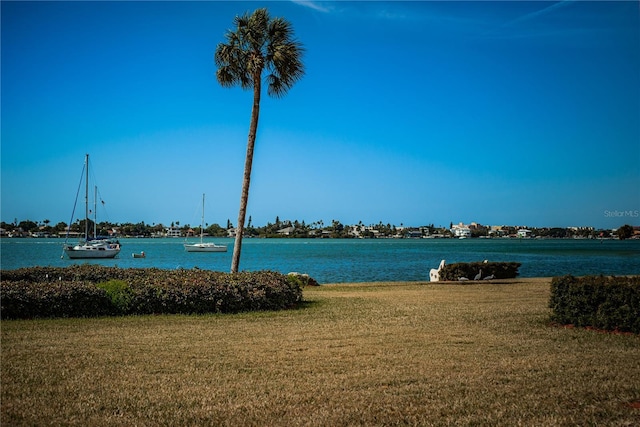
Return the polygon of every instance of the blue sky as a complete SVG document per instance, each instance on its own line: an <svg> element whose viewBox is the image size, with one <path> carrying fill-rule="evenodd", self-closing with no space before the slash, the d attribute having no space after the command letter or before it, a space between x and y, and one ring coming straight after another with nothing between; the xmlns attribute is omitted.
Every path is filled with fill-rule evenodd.
<svg viewBox="0 0 640 427"><path fill-rule="evenodd" d="M617 227L625 223L640 224L640 37L640 17L638 1L472 2L1 2L1 220L69 221L85 155L90 153L92 170L106 209L99 211L99 221L199 224L202 192L207 194L206 222L224 225L237 219L252 94L239 88L222 88L215 80L214 50L237 14L267 6L273 16L283 16L293 24L297 38L304 44L306 75L283 99L263 97L248 212L256 226L279 219L370 224L439 225L472 221L492 225Z"/></svg>

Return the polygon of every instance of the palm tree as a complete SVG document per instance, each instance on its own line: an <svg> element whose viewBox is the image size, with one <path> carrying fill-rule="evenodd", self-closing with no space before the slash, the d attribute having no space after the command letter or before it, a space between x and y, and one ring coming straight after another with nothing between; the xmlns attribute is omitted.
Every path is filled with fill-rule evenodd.
<svg viewBox="0 0 640 427"><path fill-rule="evenodd" d="M234 19L235 29L229 30L225 33L226 42L218 44L215 53L215 63L218 68L216 74L218 82L224 87L240 85L242 89L253 89L253 103L248 138L244 172L237 228L232 261L231 272L238 271L247 205L254 149L258 123L263 71L267 73L265 81L267 85L267 94L274 97L281 97L303 76L304 71L301 59L304 50L301 44L293 38L293 30L291 24L283 18L271 18L266 8L254 10L251 16L247 13Z"/></svg>

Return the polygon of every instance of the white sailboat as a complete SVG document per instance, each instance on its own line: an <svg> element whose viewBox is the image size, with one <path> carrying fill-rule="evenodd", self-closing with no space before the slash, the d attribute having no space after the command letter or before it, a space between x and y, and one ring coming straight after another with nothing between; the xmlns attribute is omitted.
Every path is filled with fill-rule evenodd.
<svg viewBox="0 0 640 427"><path fill-rule="evenodd" d="M202 205L202 214L200 239L200 243L185 243L184 247L187 252L226 252L228 248L224 245L217 245L214 243L203 243L204 223L204 216L205 198L205 194L203 194Z"/></svg>
<svg viewBox="0 0 640 427"><path fill-rule="evenodd" d="M94 259L113 258L117 256L121 249L119 241L111 239L97 239L96 230L96 208L94 200L94 229L93 240L89 236L89 205L88 201L89 187L89 154L85 155L85 169L86 173L85 180L85 225L84 240L75 245L67 244L66 239L63 248L64 253L71 259Z"/></svg>

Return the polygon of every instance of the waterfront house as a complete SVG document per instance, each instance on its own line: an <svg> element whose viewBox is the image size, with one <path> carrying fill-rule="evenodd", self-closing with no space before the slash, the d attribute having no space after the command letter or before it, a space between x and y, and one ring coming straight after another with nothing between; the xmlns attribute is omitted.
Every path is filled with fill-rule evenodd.
<svg viewBox="0 0 640 427"><path fill-rule="evenodd" d="M468 226L464 225L461 221L461 223L452 226L450 230L454 237L462 238L466 238L471 237L471 230Z"/></svg>
<svg viewBox="0 0 640 427"><path fill-rule="evenodd" d="M517 237L520 238L530 238L532 233L531 230L527 229L519 229L517 232Z"/></svg>
<svg viewBox="0 0 640 427"><path fill-rule="evenodd" d="M166 236L169 237L181 237L182 235L181 231L179 228L171 226L172 227L167 228L166 232Z"/></svg>
<svg viewBox="0 0 640 427"><path fill-rule="evenodd" d="M405 235L409 238L422 238L423 235L421 230L419 229L411 229L413 230L408 230Z"/></svg>
<svg viewBox="0 0 640 427"><path fill-rule="evenodd" d="M287 236L289 236L294 233L295 229L295 227L291 226L279 230L276 232L280 235Z"/></svg>

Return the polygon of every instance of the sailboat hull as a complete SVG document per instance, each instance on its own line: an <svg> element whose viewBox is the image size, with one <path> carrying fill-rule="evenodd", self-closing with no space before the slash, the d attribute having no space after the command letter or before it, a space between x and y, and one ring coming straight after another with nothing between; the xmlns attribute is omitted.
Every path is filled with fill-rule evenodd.
<svg viewBox="0 0 640 427"><path fill-rule="evenodd" d="M71 259L102 259L115 258L121 250L119 244L82 244L84 245L66 246L64 249L65 254Z"/></svg>
<svg viewBox="0 0 640 427"><path fill-rule="evenodd" d="M213 243L196 243L194 244L184 244L184 247L187 252L227 252L227 247L222 245L217 245Z"/></svg>

